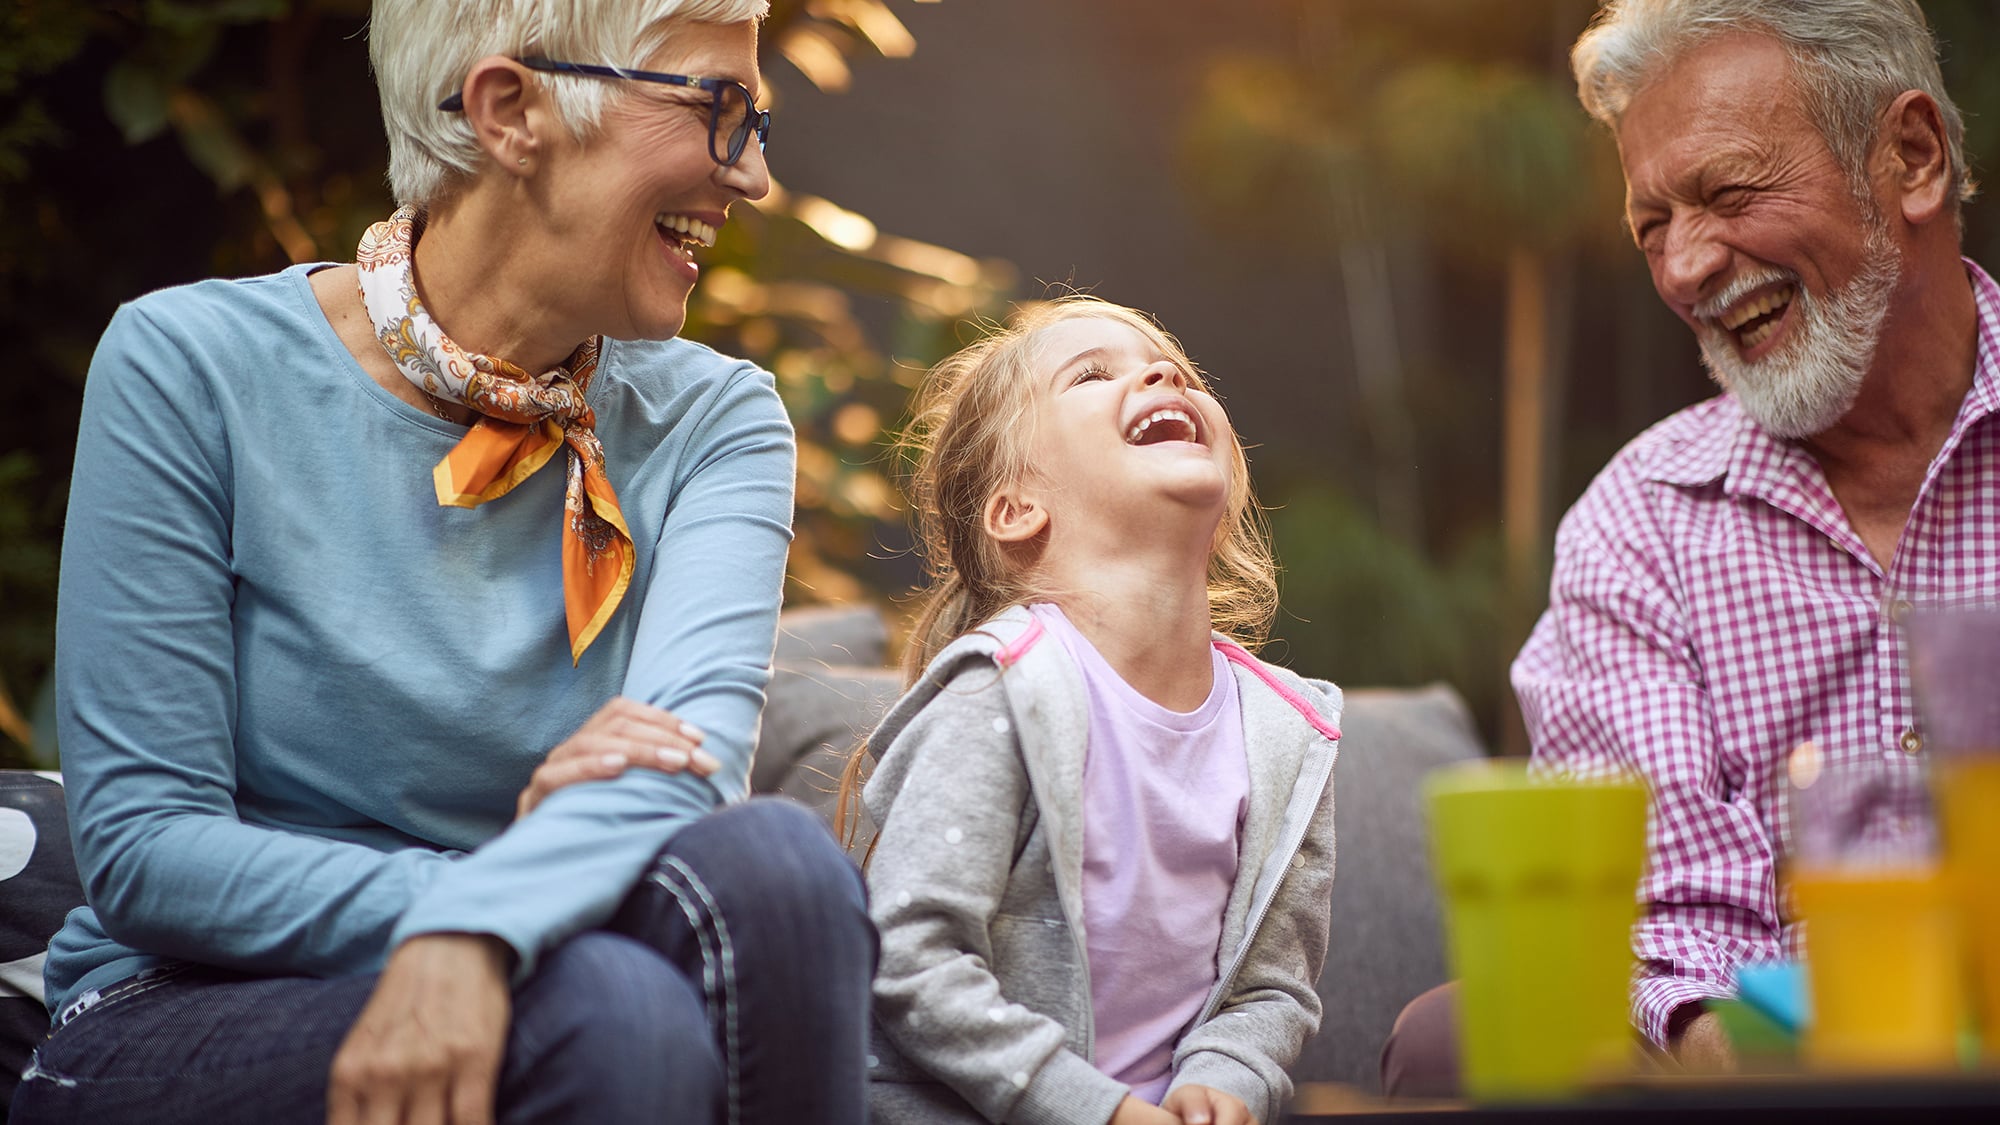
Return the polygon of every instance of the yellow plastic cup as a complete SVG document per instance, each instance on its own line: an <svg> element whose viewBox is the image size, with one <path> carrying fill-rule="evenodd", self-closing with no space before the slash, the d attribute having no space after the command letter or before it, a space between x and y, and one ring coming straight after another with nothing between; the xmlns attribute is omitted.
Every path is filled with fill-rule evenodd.
<svg viewBox="0 0 2000 1125"><path fill-rule="evenodd" d="M1991 752L1939 758L1934 771L1934 790L1943 833L1946 873L1952 898L1958 910L1964 951L1970 972L1973 1005L1985 1057L2000 1060L2000 750Z"/></svg>
<svg viewBox="0 0 2000 1125"><path fill-rule="evenodd" d="M1560 1097L1598 1075L1628 1070L1635 1050L1627 997L1633 959L1629 931L1637 915L1636 888L1643 868L1647 801L1643 786L1631 781L1575 782L1530 781L1521 763L1473 763L1436 772L1425 782L1436 873L1446 908L1448 954L1460 985L1459 1014L1462 1081L1469 1096L1483 1101Z"/></svg>
<svg viewBox="0 0 2000 1125"><path fill-rule="evenodd" d="M1805 926L1805 949L1814 1016L1802 1044L1807 1064L1822 1070L1874 1072L1948 1069L1956 1065L1959 1033L1964 1017L1963 984L1955 913L1945 873L1935 866L1914 864L1887 868L1803 868L1792 873L1790 885Z"/></svg>

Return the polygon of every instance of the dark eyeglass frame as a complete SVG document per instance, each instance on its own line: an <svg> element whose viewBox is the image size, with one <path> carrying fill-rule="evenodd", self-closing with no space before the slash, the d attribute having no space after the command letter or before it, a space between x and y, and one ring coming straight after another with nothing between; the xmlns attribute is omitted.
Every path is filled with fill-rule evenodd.
<svg viewBox="0 0 2000 1125"><path fill-rule="evenodd" d="M539 55L514 60L529 69L546 72L641 81L702 90L710 94L708 136L710 157L720 166L731 167L739 161L752 132L757 136L760 154L767 145L772 116L770 110L757 110L752 94L741 82L726 78L694 76L553 60ZM718 146L717 130L724 108L724 99L733 91L748 109L741 124ZM462 92L455 92L438 103L438 110L455 113L464 111Z"/></svg>

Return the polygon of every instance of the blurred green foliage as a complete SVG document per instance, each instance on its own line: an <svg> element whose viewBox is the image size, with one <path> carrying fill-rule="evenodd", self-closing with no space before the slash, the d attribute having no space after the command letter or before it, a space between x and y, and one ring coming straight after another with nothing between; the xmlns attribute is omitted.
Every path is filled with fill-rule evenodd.
<svg viewBox="0 0 2000 1125"><path fill-rule="evenodd" d="M1451 681L1501 745L1512 727L1503 670L1543 602L1554 520L1624 440L1705 390L1685 335L1654 297L1642 263L1620 223L1623 186L1614 143L1577 105L1566 52L1595 9L1594 0L1521 0L1504 4L1445 0L1296 0L1296 41L1281 52L1220 58L1200 72L1201 98L1183 126L1182 178L1194 198L1237 223L1248 258L1330 261L1338 269L1337 303L1320 331L1330 348L1348 351L1327 373L1354 380L1351 415L1319 451L1260 450L1257 470L1285 572L1276 653L1305 670L1356 685ZM2000 141L2000 69L1986 65L2000 46L2000 5L1928 0L1949 87L1967 116L1967 145L1975 172ZM1502 372L1520 354L1549 376L1535 403L1542 424L1528 472L1502 471L1520 452L1500 442L1515 386ZM1992 266L2000 257L2000 224L1977 202L1967 213L1966 252ZM1539 289L1517 305L1537 314L1539 333L1512 316L1523 279Z"/></svg>
<svg viewBox="0 0 2000 1125"><path fill-rule="evenodd" d="M1547 539L1553 417L1561 404L1551 391L1566 354L1574 270L1581 255L1616 244L1620 173L1554 69L1589 9L1562 1L1497 8L1356 1L1302 22L1297 55L1223 58L1207 69L1200 106L1184 130L1184 176L1207 205L1241 216L1280 253L1315 255L1338 263L1358 418L1355 429L1369 456L1350 499L1321 475L1266 492L1284 507L1275 521L1289 615L1279 630L1299 664L1352 684L1451 680L1491 729L1499 725L1504 660L1540 603L1540 559ZM1458 418L1422 410L1425 376L1453 366L1431 341L1443 332L1471 335L1411 284L1444 268L1479 276L1507 310L1473 362L1498 375L1506 357L1506 416L1523 388L1534 393L1539 428L1507 433L1508 444L1476 479L1499 482L1503 510L1519 521L1505 551L1486 507L1478 523L1460 526L1453 493L1465 493L1465 460L1449 447L1453 422L1490 433L1499 429L1491 408ZM1476 367L1453 381L1460 390L1483 382ZM1465 35L1469 23L1490 34Z"/></svg>
<svg viewBox="0 0 2000 1125"><path fill-rule="evenodd" d="M1344 492L1329 483L1302 483L1288 491L1284 506L1270 513L1273 538L1284 565L1274 656L1315 675L1353 668L1362 673L1339 681L1357 686L1448 681L1477 702L1491 707L1493 700L1475 690L1492 682L1490 671L1504 655L1498 649L1498 542L1490 533L1469 538L1441 560L1389 534Z"/></svg>
<svg viewBox="0 0 2000 1125"><path fill-rule="evenodd" d="M1613 144L1575 108L1564 53L1593 8L1592 0L1281 0L1297 13L1298 40L1284 56L1224 59L1197 75L1201 92L1187 121L1184 177L1195 196L1235 217L1247 262L1269 255L1335 263L1345 329L1311 328L1348 353L1326 369L1357 382L1354 417L1315 448L1254 451L1285 574L1275 653L1312 673L1359 685L1450 680L1492 726L1505 701L1499 670L1515 641L1503 611L1504 529L1496 515L1502 299L1509 255L1525 248L1550 265L1552 302L1575 310L1574 324L1554 323L1552 366L1583 355L1555 412L1553 512L1579 491L1608 454L1700 378L1616 222L1620 183ZM84 373L96 338L119 301L198 277L260 274L300 259L347 259L364 226L388 213L384 147L362 32L368 0L12 0L0 10L0 333L16 343L0 425L0 766L27 759L20 728L51 667L56 551ZM756 208L739 208L705 263L687 334L772 369L800 432L799 531L786 596L797 600L885 599L916 577L915 563L896 554L901 524L886 442L923 367L958 344L966 319L997 313L1017 282L1007 265L896 237L832 201L782 190ZM834 92L855 81L854 60L905 55L916 45L895 11L914 0L776 0L763 37L769 84L803 80ZM2000 137L2000 7L1970 0L1930 0L1949 85L1965 111L1975 173ZM1965 229L1971 257L2000 263L2000 224L1975 203Z"/></svg>
<svg viewBox="0 0 2000 1125"><path fill-rule="evenodd" d="M55 576L63 500L89 353L116 305L153 289L202 277L260 274L297 261L349 259L362 231L392 208L381 174L387 158L363 34L368 0L15 0L0 16L0 335L24 344L8 388L11 409L0 417L0 767L52 759L52 730L28 730L25 710L52 669ZM996 311L1014 281L1010 267L878 231L872 222L827 200L777 189L756 207L739 208L704 262L705 279L691 304L687 334L774 370L800 436L799 530L787 594L794 601L885 597L898 591L914 568L874 565L900 525L884 450L916 374L955 345L959 319ZM780 54L823 89L845 86L850 57L906 55L915 44L886 0L775 0L760 41L768 62Z"/></svg>
<svg viewBox="0 0 2000 1125"><path fill-rule="evenodd" d="M47 529L56 525L55 513L37 508L53 508L56 498L49 490L37 487L35 461L24 451L0 455L0 605L11 609L0 613L0 669L11 671L45 669L48 663L56 572L56 546ZM25 747L33 742L32 728L16 697L7 690L9 683L22 684L26 680L0 678L0 738Z"/></svg>

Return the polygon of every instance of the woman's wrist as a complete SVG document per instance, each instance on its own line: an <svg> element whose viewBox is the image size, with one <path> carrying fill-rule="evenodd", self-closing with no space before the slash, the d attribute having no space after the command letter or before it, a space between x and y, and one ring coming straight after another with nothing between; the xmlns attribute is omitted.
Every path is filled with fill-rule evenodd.
<svg viewBox="0 0 2000 1125"><path fill-rule="evenodd" d="M488 971L503 981L509 979L517 960L517 954L507 942L492 934L447 931L415 935L405 940L392 952L390 961L403 963L420 962L432 965L463 964Z"/></svg>

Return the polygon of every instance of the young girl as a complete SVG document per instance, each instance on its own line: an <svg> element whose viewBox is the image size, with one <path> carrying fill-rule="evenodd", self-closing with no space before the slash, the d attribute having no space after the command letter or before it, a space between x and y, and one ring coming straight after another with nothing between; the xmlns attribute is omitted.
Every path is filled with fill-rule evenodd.
<svg viewBox="0 0 2000 1125"><path fill-rule="evenodd" d="M1276 603L1273 567L1253 503L1245 458L1225 414L1177 343L1139 312L1080 296L1048 304L937 367L918 407L915 501L934 578L906 663L914 682L870 740L879 760L861 798L878 826L868 880L881 942L870 1109L880 1124L996 1121L1127 1125L1271 1122L1291 1089L1285 1070L1317 1026L1333 867L1332 773L1338 736L1339 692L1260 662L1237 641L1261 637Z"/></svg>

